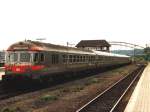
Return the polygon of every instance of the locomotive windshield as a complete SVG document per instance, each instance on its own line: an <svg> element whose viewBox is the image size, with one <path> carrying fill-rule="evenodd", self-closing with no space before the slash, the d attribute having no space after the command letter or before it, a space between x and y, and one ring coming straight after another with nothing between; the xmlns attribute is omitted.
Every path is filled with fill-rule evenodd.
<svg viewBox="0 0 150 112"><path fill-rule="evenodd" d="M29 53L20 53L20 62L30 62L30 60L31 54Z"/></svg>
<svg viewBox="0 0 150 112"><path fill-rule="evenodd" d="M9 52L8 54L7 52L6 62L30 62L31 57L31 53L22 52L18 52L12 53L14 52Z"/></svg>
<svg viewBox="0 0 150 112"><path fill-rule="evenodd" d="M7 61L12 62L14 62L18 61L18 53L10 53L8 56L8 57Z"/></svg>

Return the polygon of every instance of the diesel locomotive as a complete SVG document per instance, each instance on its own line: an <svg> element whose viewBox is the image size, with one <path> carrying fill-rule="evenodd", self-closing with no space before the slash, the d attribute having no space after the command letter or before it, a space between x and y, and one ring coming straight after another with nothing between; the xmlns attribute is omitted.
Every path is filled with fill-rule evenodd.
<svg viewBox="0 0 150 112"><path fill-rule="evenodd" d="M119 65L122 65L130 63L131 61L129 56L115 54L98 51L87 50L71 47L62 46L58 45L54 45L49 43L45 43L37 41L25 40L27 41L24 41L18 42L12 45L7 49L6 56L5 71L5 75L2 76L2 80L5 81L11 80L15 78L20 79L18 80L25 79L33 79L31 80L37 79L41 79L48 76L50 77L55 75L55 74L59 75L67 73L70 73L70 75L77 72L82 71L97 69L101 69L101 68Z"/></svg>

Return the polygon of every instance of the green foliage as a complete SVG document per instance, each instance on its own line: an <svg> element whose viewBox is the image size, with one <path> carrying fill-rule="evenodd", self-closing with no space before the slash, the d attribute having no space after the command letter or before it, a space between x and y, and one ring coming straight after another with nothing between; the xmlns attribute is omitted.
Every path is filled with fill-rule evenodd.
<svg viewBox="0 0 150 112"><path fill-rule="evenodd" d="M71 89L73 93L74 92L79 92L84 89L84 86L80 85L82 86L76 86Z"/></svg>
<svg viewBox="0 0 150 112"><path fill-rule="evenodd" d="M70 92L69 88L64 88L66 89L61 89L60 92L65 93L66 93Z"/></svg>
<svg viewBox="0 0 150 112"><path fill-rule="evenodd" d="M91 83L98 83L100 81L96 78L95 78L91 80Z"/></svg>
<svg viewBox="0 0 150 112"><path fill-rule="evenodd" d="M14 112L14 111L8 108L5 108L1 111L4 112Z"/></svg>
<svg viewBox="0 0 150 112"><path fill-rule="evenodd" d="M95 83L99 83L99 79L95 78L93 79L92 79L84 84L86 85L87 86L88 86Z"/></svg>
<svg viewBox="0 0 150 112"><path fill-rule="evenodd" d="M5 107L7 108L5 108L0 112L24 112L22 111L21 110L19 107L13 108Z"/></svg>
<svg viewBox="0 0 150 112"><path fill-rule="evenodd" d="M57 96L53 95L45 95L41 97L41 100L44 101L53 101L58 99Z"/></svg>

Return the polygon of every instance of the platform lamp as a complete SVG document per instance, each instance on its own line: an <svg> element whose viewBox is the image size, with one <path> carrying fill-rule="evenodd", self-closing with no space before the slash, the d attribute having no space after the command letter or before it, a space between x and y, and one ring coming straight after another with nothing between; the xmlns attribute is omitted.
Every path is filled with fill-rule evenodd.
<svg viewBox="0 0 150 112"><path fill-rule="evenodd" d="M146 56L147 57L145 57L147 61L150 61L150 46L149 48L148 44L146 44L146 48L144 48L144 52Z"/></svg>
<svg viewBox="0 0 150 112"><path fill-rule="evenodd" d="M76 44L71 44L68 42L67 43L67 52L68 52L68 48L70 44L71 45L71 46ZM67 65L69 62L69 55L67 55ZM67 54L68 54L68 53L67 53Z"/></svg>

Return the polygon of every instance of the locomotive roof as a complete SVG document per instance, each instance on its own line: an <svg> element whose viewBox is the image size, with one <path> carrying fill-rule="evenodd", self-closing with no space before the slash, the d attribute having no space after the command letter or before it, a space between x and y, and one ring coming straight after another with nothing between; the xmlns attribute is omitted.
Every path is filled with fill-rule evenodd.
<svg viewBox="0 0 150 112"><path fill-rule="evenodd" d="M36 41L26 40L28 41L24 41L18 42L12 45L8 48L8 51L14 50L24 50L22 49L21 48L26 47L28 47L28 50L32 50L43 51L53 51L62 52L66 52L67 54L67 52L71 53L86 54L92 54L94 55L93 51L89 50L82 49L78 48L70 47L60 45L56 45L48 43L38 42L40 41ZM20 47L20 49L18 48ZM15 48L17 49L14 49Z"/></svg>
<svg viewBox="0 0 150 112"><path fill-rule="evenodd" d="M94 54L91 50L87 50L78 48L71 47L59 45L56 45L48 43L44 43L36 41L32 41L30 42L36 45L44 48L45 50L50 51L55 51L53 50L60 52L68 52L72 53L87 54L93 54L94 56Z"/></svg>

